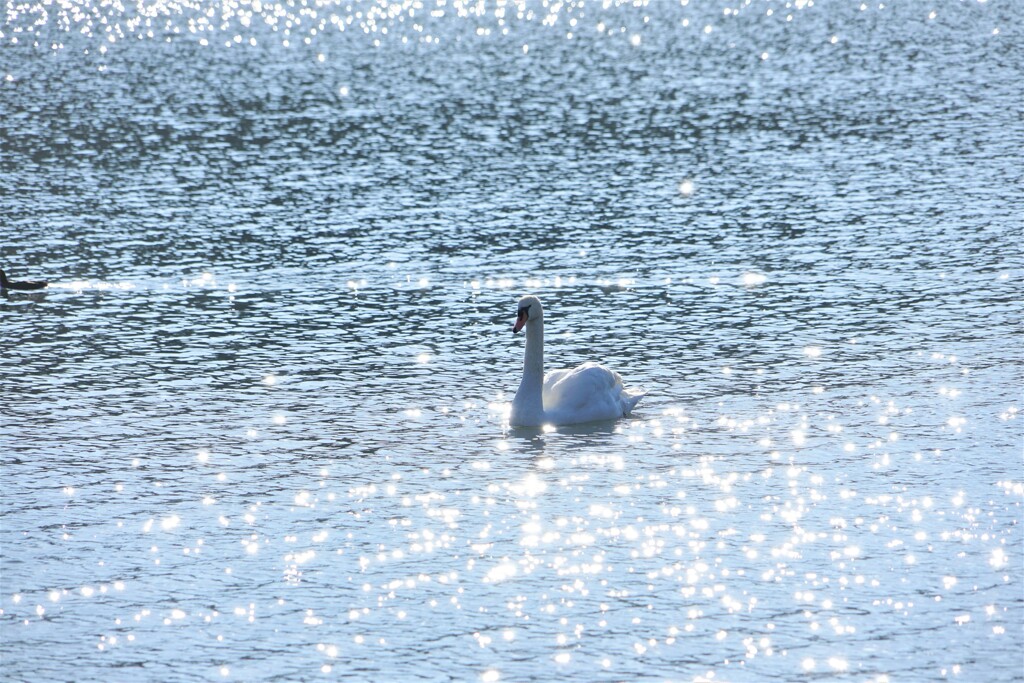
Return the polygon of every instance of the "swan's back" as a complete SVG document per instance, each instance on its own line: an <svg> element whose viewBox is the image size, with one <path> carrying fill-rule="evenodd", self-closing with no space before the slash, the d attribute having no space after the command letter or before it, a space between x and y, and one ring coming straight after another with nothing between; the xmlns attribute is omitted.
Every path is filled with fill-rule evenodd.
<svg viewBox="0 0 1024 683"><path fill-rule="evenodd" d="M615 419L629 414L645 393L640 390L628 390L624 388L621 377L618 373L597 363L588 362L574 368L551 371L545 376L543 390L544 412L560 423L568 423Z"/></svg>

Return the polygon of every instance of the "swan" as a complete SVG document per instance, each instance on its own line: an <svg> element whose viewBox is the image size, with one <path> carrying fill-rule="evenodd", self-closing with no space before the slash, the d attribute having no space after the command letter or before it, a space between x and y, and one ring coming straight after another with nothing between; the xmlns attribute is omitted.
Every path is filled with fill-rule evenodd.
<svg viewBox="0 0 1024 683"><path fill-rule="evenodd" d="M0 290L13 290L28 291L46 288L48 284L46 281L9 281L4 271L0 268Z"/></svg>
<svg viewBox="0 0 1024 683"><path fill-rule="evenodd" d="M511 405L510 424L518 426L562 425L615 419L628 415L645 393L641 390L624 388L622 380L618 373L597 363L588 362L571 369L553 370L545 376L543 370L543 306L536 296L529 295L520 299L513 333L526 329L525 357L522 380Z"/></svg>

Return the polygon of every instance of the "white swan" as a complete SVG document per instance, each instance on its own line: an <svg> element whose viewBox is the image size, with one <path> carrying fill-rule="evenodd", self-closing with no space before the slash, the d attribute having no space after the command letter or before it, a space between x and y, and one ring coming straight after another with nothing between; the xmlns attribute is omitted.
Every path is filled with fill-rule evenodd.
<svg viewBox="0 0 1024 683"><path fill-rule="evenodd" d="M597 363L588 362L574 368L550 371L545 377L543 370L543 306L536 296L525 296L520 301L513 334L526 327L525 357L522 380L511 405L510 424L520 426L560 425L615 419L628 415L645 393L641 390L624 388L620 374Z"/></svg>

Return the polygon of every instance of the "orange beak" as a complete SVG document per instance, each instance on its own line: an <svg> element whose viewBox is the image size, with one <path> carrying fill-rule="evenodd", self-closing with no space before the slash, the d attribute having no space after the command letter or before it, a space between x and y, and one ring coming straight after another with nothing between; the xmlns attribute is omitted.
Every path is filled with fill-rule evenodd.
<svg viewBox="0 0 1024 683"><path fill-rule="evenodd" d="M513 327L513 333L518 333L525 325L528 320L528 312L527 308L520 308L517 314L516 321Z"/></svg>

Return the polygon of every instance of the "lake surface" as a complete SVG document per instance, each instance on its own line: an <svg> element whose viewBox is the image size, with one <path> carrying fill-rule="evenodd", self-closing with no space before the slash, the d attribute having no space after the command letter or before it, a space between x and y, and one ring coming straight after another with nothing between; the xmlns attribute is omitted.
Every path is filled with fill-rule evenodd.
<svg viewBox="0 0 1024 683"><path fill-rule="evenodd" d="M0 677L5 680L728 681L1023 681L1024 576L1022 423L1024 276L1023 5L1014 1L869 4L830 2L436 3L317 2L8 5L0 27L0 264L12 278L48 278L49 289L0 297L4 351L0 366ZM536 430L510 429L504 416L521 374L523 337L510 334L518 297L530 291L545 301L549 369L599 359L648 393L631 417L615 422Z"/></svg>

